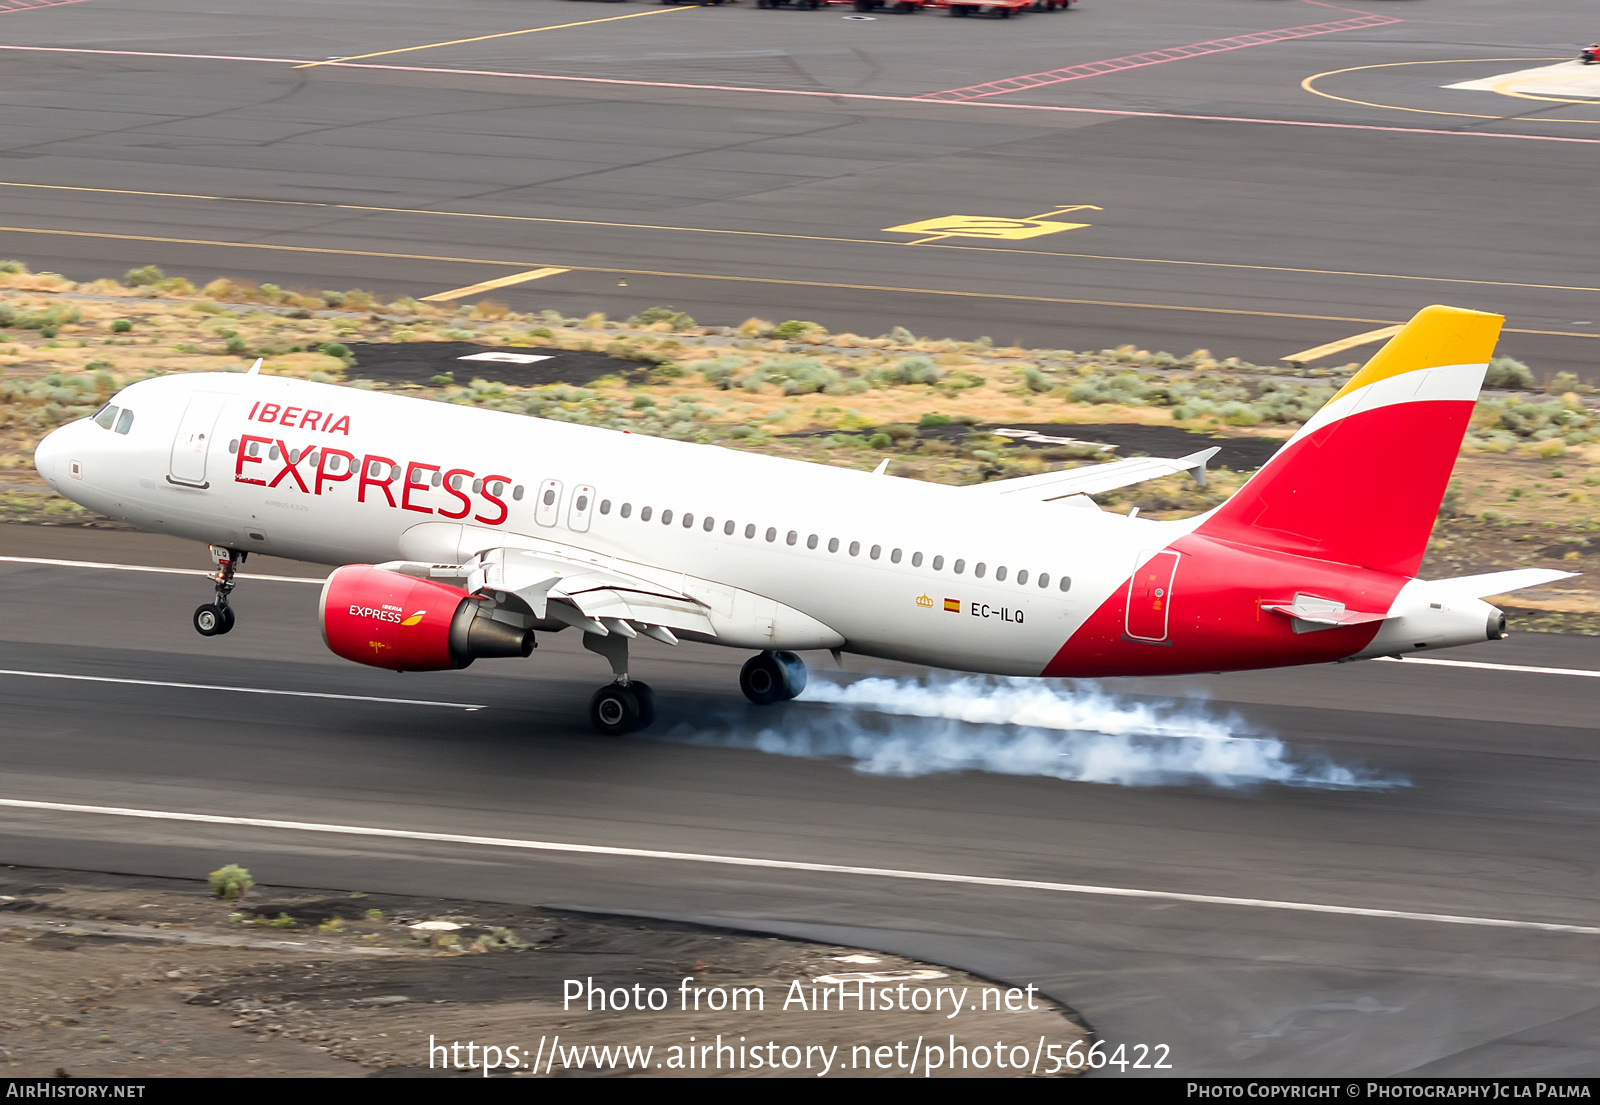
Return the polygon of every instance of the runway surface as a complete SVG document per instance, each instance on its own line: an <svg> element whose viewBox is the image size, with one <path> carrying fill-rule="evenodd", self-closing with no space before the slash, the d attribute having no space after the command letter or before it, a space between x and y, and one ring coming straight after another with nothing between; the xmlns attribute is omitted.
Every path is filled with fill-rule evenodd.
<svg viewBox="0 0 1600 1105"><path fill-rule="evenodd" d="M152 262L199 280L239 273L288 285L423 295L543 267L569 270L492 293L515 306L622 315L665 301L711 323L794 316L875 334L899 323L921 333L1072 348L1133 344L1183 354L1199 346L1264 362L1393 321L1437 300L1509 313L1504 349L1546 374L1565 369L1595 379L1597 311L1593 221L1585 203L1600 136L1600 108L1443 86L1564 59L1593 34L1581 0L1560 0L1532 13L1492 0L1375 0L1372 11L1318 2L1124 0L1004 21L923 14L847 20L847 7L810 12L490 0L441 7L397 0L344 4L88 0L6 13L0 35L0 252L86 278ZM894 229L952 215L1033 220L1034 236L1012 239ZM1196 44L1200 54L1139 60L1152 50ZM1019 90L995 92L992 82L1033 73Z"/></svg>
<svg viewBox="0 0 1600 1105"><path fill-rule="evenodd" d="M1040 987L1079 1010L1109 1043L1169 1043L1177 1074L1592 1074L1600 1065L1600 891L1593 865L1597 805L1596 680L1580 675L1386 663L1105 685L1126 704L1166 702L1239 731L1283 740L1290 760L1355 766L1388 787L1106 785L992 771L898 777L858 773L847 758L809 758L693 743L730 731L911 733L925 721L886 715L864 728L861 714L814 702L758 711L736 694L738 654L701 646L641 648L635 670L658 689L663 718L648 736L603 741L582 723L603 665L563 635L545 635L529 662L480 663L464 673L400 676L347 665L328 654L315 634L315 585L251 577L235 593L240 625L228 638L198 638L187 614L209 591L202 577L0 561L1 800L212 816L212 823L0 806L0 856L10 863L192 876L238 861L268 883L436 894L689 917L909 953ZM203 566L203 550L167 539L112 532L10 526L0 530L0 555L187 568ZM1547 669L1600 670L1600 640L1521 634L1447 657ZM869 665L838 674L825 654L809 657L815 680L852 681ZM252 570L312 579L320 568L268 560ZM305 825L374 829L374 833L308 831ZM1093 889L1157 892L1148 898L1105 895ZM229 823L230 818L272 819L283 827ZM223 686L301 694L243 694Z"/></svg>

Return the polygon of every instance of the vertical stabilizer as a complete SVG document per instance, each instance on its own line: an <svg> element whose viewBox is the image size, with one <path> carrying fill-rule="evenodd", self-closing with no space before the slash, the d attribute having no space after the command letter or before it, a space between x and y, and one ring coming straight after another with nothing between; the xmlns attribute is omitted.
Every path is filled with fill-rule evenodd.
<svg viewBox="0 0 1600 1105"><path fill-rule="evenodd" d="M1442 306L1425 307L1397 334L1238 492L1201 523L1199 533L1222 540L1411 576L1418 569L1503 321L1501 316Z"/></svg>

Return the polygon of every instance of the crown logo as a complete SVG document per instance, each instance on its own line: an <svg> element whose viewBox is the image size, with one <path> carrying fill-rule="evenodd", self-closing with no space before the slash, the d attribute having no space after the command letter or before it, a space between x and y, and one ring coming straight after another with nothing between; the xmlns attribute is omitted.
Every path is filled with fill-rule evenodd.
<svg viewBox="0 0 1600 1105"><path fill-rule="evenodd" d="M934 601L928 594L923 594L915 600L917 605L924 608L930 608L934 606Z"/></svg>

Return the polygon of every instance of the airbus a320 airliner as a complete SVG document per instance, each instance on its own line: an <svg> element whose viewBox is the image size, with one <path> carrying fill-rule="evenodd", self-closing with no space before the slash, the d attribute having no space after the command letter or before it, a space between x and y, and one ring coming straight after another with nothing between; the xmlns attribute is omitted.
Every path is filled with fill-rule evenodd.
<svg viewBox="0 0 1600 1105"><path fill-rule="evenodd" d="M594 728L613 735L650 725L656 709L652 689L629 675L630 644L642 636L670 645L688 639L754 651L739 676L743 693L758 705L791 699L806 685L798 650L834 650L959 670L1014 676L1100 677L1249 669L1400 655L1502 638L1506 619L1482 598L1571 574L1532 568L1429 582L1415 577L1503 320L1500 316L1434 305L1421 311L1224 504L1197 517L1165 522L1100 511L1089 495L1187 469L1202 479L1210 451L1172 460L1141 457L962 488L251 373L174 375L133 383L93 417L61 427L38 444L34 464L53 489L88 508L148 530L207 542L216 567L214 600L194 611L194 627L208 637L233 629L235 570L252 551L336 565L320 593L321 634L332 652L358 663L400 671L457 670L481 658L528 657L537 633L576 629L614 675L590 702Z"/></svg>

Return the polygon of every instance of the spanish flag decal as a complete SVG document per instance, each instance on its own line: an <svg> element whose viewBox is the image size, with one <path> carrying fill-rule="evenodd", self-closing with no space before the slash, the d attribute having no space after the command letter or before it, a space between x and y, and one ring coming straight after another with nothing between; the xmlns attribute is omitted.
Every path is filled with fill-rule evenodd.
<svg viewBox="0 0 1600 1105"><path fill-rule="evenodd" d="M426 613L426 610L420 610L405 619L401 623L402 626L415 626L421 622Z"/></svg>
<svg viewBox="0 0 1600 1105"><path fill-rule="evenodd" d="M960 613L961 608L960 599L945 598L944 601L944 611L951 612Z"/></svg>

